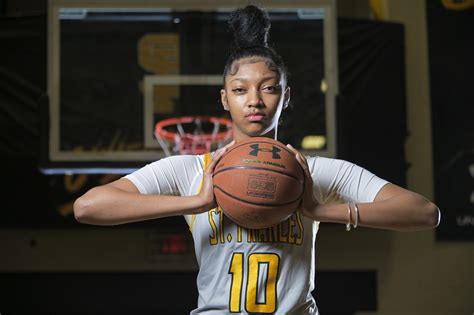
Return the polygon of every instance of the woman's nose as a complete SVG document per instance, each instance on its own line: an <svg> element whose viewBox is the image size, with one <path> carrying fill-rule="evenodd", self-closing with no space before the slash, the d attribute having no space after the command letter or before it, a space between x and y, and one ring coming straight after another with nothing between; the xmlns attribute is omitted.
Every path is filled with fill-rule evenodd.
<svg viewBox="0 0 474 315"><path fill-rule="evenodd" d="M254 89L250 90L249 89L248 98L249 96L247 104L250 107L259 107L263 106L263 102L261 98L261 96L258 90L252 90Z"/></svg>

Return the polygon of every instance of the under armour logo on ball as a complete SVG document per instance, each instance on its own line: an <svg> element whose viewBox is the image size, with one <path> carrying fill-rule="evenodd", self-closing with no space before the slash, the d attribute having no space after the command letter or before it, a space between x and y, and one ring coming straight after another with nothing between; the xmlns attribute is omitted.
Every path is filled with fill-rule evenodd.
<svg viewBox="0 0 474 315"><path fill-rule="evenodd" d="M257 156L259 152L271 152L272 154L272 158L275 159L279 159L281 158L279 154L280 151L282 150L275 146L272 146L272 149L265 148L261 148L260 149L259 144L253 144L249 146L253 149L249 152L250 155Z"/></svg>

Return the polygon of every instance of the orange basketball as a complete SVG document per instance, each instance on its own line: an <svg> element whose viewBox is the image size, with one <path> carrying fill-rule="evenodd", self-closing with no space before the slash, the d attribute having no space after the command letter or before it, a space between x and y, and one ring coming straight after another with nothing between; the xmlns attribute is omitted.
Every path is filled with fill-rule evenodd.
<svg viewBox="0 0 474 315"><path fill-rule="evenodd" d="M226 215L236 223L246 228L265 228L277 224L286 219L297 209L303 193L304 185L304 172L293 153L283 143L269 138L261 137L255 137L238 143L228 149L215 167L213 176L214 192L217 203Z"/></svg>

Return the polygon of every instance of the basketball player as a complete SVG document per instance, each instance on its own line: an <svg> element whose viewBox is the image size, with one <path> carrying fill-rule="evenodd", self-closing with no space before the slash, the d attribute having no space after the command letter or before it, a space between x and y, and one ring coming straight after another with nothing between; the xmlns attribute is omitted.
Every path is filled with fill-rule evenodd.
<svg viewBox="0 0 474 315"><path fill-rule="evenodd" d="M436 227L440 218L438 208L424 197L383 180L365 169L346 161L320 157L305 157L289 145L306 173L305 194L301 205L290 218L276 226L267 229L253 230L240 227L227 218L215 204L212 179L214 167L226 148L210 154L175 156L165 158L150 164L137 171L109 184L93 188L77 200L74 205L75 216L80 222L99 225L111 225L170 216L184 215L194 240L199 270L197 285L199 292L198 306L191 314L261 313L266 314L319 314L315 301L310 293L314 290L315 242L319 222L343 223L347 229L362 226L395 230L418 230ZM237 142L256 136L277 138L277 127L280 115L290 99L290 89L287 85L287 73L281 57L267 45L270 23L267 13L252 5L232 12L229 24L234 36L234 46L224 70L224 85L220 95L224 110L229 111L233 122L233 139Z"/></svg>

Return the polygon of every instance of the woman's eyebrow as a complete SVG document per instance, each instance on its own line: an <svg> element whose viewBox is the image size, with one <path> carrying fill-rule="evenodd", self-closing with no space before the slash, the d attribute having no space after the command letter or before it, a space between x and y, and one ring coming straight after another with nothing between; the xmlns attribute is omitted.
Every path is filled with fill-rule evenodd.
<svg viewBox="0 0 474 315"><path fill-rule="evenodd" d="M279 78L275 75L264 76L260 81L262 82L274 79L278 79ZM230 82L238 81L245 82L249 81L249 79L245 77L239 77L232 79Z"/></svg>

